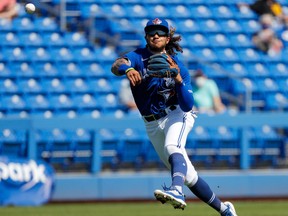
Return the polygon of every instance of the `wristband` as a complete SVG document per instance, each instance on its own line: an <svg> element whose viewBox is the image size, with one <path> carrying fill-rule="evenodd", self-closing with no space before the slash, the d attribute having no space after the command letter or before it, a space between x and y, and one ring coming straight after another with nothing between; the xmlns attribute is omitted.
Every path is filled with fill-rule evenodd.
<svg viewBox="0 0 288 216"><path fill-rule="evenodd" d="M123 75L133 69L135 68L131 68L133 67L126 65L128 64L121 64L118 69L119 74Z"/></svg>

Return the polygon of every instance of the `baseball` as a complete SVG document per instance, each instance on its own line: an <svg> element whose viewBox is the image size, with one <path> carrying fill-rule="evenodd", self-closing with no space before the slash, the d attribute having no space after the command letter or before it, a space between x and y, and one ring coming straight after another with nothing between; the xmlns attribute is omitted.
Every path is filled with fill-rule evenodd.
<svg viewBox="0 0 288 216"><path fill-rule="evenodd" d="M32 14L35 12L36 8L34 4L33 3L29 3L25 5L25 9L27 13Z"/></svg>

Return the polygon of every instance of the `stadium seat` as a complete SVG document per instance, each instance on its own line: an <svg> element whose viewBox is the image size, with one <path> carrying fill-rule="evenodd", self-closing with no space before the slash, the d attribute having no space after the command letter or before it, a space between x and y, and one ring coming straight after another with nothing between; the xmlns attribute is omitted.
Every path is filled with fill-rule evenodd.
<svg viewBox="0 0 288 216"><path fill-rule="evenodd" d="M25 110L27 107L25 102L21 95L17 94L14 94L10 95L4 95L2 98L2 107L7 110Z"/></svg>
<svg viewBox="0 0 288 216"><path fill-rule="evenodd" d="M12 20L12 27L14 31L19 32L17 31L23 32L25 31L30 32L35 30L35 26L33 21L30 18L26 17L17 17Z"/></svg>
<svg viewBox="0 0 288 216"><path fill-rule="evenodd" d="M227 34L235 33L239 33L243 32L243 30L239 22L235 19L221 19L220 21L219 19L219 24L221 27L222 32L225 32Z"/></svg>
<svg viewBox="0 0 288 216"><path fill-rule="evenodd" d="M43 78L52 77L57 77L61 76L61 75L63 71L62 70L60 74L58 67L57 67L54 62L50 61L45 61L41 62L37 61L38 62L33 62L33 67L35 70L36 71L35 74L36 75Z"/></svg>
<svg viewBox="0 0 288 216"><path fill-rule="evenodd" d="M7 62L1 62L1 59L0 61L0 76L1 80L3 78L9 78L13 77L12 75L14 71L12 69L11 71Z"/></svg>
<svg viewBox="0 0 288 216"><path fill-rule="evenodd" d="M231 41L232 46L236 48L253 48L254 46L253 42L252 44L252 40L251 36L246 35L246 34L241 33L238 33L234 34L230 34L230 37L229 37Z"/></svg>
<svg viewBox="0 0 288 216"><path fill-rule="evenodd" d="M101 109L101 104L99 104L97 98L92 94L85 93L83 94L79 94L72 96L73 103L78 105L77 106L77 107L79 114L82 113L84 113L90 111L90 112L96 109Z"/></svg>
<svg viewBox="0 0 288 216"><path fill-rule="evenodd" d="M71 96L61 93L63 94L53 95L48 98L49 99L49 103L54 107L54 109L58 110L62 110L73 109L75 105L72 100L71 97Z"/></svg>
<svg viewBox="0 0 288 216"><path fill-rule="evenodd" d="M288 111L288 96L282 93L278 92L279 93L270 93L266 94L265 103L265 110L272 111Z"/></svg>
<svg viewBox="0 0 288 216"><path fill-rule="evenodd" d="M141 169L143 165L143 152L141 152L145 149L142 149L145 144L144 143L148 141L147 137L144 135L142 135L146 133L141 132L136 129L130 128L126 128L124 131L119 134L119 138L118 153L120 167L129 167L134 168L137 170Z"/></svg>
<svg viewBox="0 0 288 216"><path fill-rule="evenodd" d="M251 71L247 70L246 66L238 62L233 63L225 62L224 64L223 62L223 67L226 72L230 74L231 77L235 77L233 76L239 77L243 77L243 78L249 75Z"/></svg>
<svg viewBox="0 0 288 216"><path fill-rule="evenodd" d="M45 110L49 110L51 108L48 100L46 96L42 94L35 94L37 95L31 94L33 95L27 95L25 96L25 100L28 109L32 110L32 115L34 111Z"/></svg>
<svg viewBox="0 0 288 216"><path fill-rule="evenodd" d="M238 53L234 50L236 49L230 48L215 48L214 50L218 60L221 62L239 62L240 59L239 58Z"/></svg>
<svg viewBox="0 0 288 216"><path fill-rule="evenodd" d="M44 61L42 62L52 61L50 60L57 57L51 55L49 51L46 47L30 47L25 50L25 51L27 54L27 59L28 57L30 61L37 62Z"/></svg>
<svg viewBox="0 0 288 216"><path fill-rule="evenodd" d="M64 38L64 37L60 32L54 31L56 32L43 32L41 33L43 40L47 46L56 47L62 47L66 45Z"/></svg>
<svg viewBox="0 0 288 216"><path fill-rule="evenodd" d="M87 81L89 86L91 90L97 94L101 95L106 94L107 94L114 92L115 94L114 88L111 84L109 80L105 78L95 78Z"/></svg>
<svg viewBox="0 0 288 216"><path fill-rule="evenodd" d="M15 81L15 80L8 78L4 78L6 79L0 79L0 94L7 94L20 93L20 90L16 82Z"/></svg>
<svg viewBox="0 0 288 216"><path fill-rule="evenodd" d="M0 36L0 45L5 46L18 46L22 45L19 43L21 43L19 39L18 35L12 32L8 32L8 33L3 32L3 34L1 31Z"/></svg>
<svg viewBox="0 0 288 216"><path fill-rule="evenodd" d="M102 169L108 168L114 170L118 169L119 163L118 155L119 137L119 132L112 130L111 130L107 128L102 128L104 129L100 129L96 135L100 141L102 145L101 153L102 163Z"/></svg>
<svg viewBox="0 0 288 216"><path fill-rule="evenodd" d="M30 79L22 79L18 81L17 80L17 84L19 88L20 90L21 88L21 92L25 93L23 94L32 93L42 93L42 89L43 91L41 84L40 85L39 80L32 78L28 78Z"/></svg>
<svg viewBox="0 0 288 216"><path fill-rule="evenodd" d="M249 72L250 73L246 75L252 78L255 77L253 78L260 77L267 77L271 76L270 72L267 66L266 65L266 64L259 62L261 63L255 62L256 63L251 62L253 63L247 63L246 65L247 69ZM272 73L274 73L273 71Z"/></svg>
<svg viewBox="0 0 288 216"><path fill-rule="evenodd" d="M13 61L15 62L20 61L27 61L30 56L27 56L26 52L23 48L23 47L18 46L16 47L3 47L2 52L4 61Z"/></svg>
<svg viewBox="0 0 288 216"><path fill-rule="evenodd" d="M192 130L188 135L186 145L187 153L189 157L194 164L201 163L207 168L211 168L210 167L215 160L217 153L217 148L216 144L211 136L210 128L206 127L198 126L192 129Z"/></svg>
<svg viewBox="0 0 288 216"><path fill-rule="evenodd" d="M197 19L197 18L200 19L198 18L207 19L211 19L212 17L212 13L210 9L205 5L199 4L201 5L191 5L191 7L189 7L191 15L193 15L193 17Z"/></svg>
<svg viewBox="0 0 288 216"><path fill-rule="evenodd" d="M85 72L85 74L87 77L96 78L107 78L107 74L102 65L97 62L80 62L79 65L80 71Z"/></svg>
<svg viewBox="0 0 288 216"><path fill-rule="evenodd" d="M207 36L210 46L215 47L231 47L232 45L232 43L230 43L230 38L228 38L225 34L221 33L217 33L215 34L208 34Z"/></svg>
<svg viewBox="0 0 288 216"><path fill-rule="evenodd" d="M207 39L204 34L198 33L194 33L196 34L191 34L187 35L186 40L190 42L188 43L187 44L188 48L194 49L192 48L195 47L207 47L209 43Z"/></svg>
<svg viewBox="0 0 288 216"><path fill-rule="evenodd" d="M283 78L288 77L288 69L287 65L282 62L274 62L276 63L271 62L267 65L269 70L270 72L271 70L271 76L276 77Z"/></svg>
<svg viewBox="0 0 288 216"><path fill-rule="evenodd" d="M211 18L207 19L201 19L196 22L198 22L199 30L203 33L209 34L210 33L219 33L224 31L222 30L220 25L219 25L218 21Z"/></svg>
<svg viewBox="0 0 288 216"><path fill-rule="evenodd" d="M234 18L234 11L230 9L233 8L226 5L222 4L219 5L215 6L213 6L211 10L213 15L214 19L230 19Z"/></svg>
<svg viewBox="0 0 288 216"><path fill-rule="evenodd" d="M170 11L169 10L167 6L166 8L166 5L162 3L159 3L155 4L150 4L146 6L147 8L148 13L150 14L154 14L154 18L155 16L159 18L164 18L166 19L171 17Z"/></svg>
<svg viewBox="0 0 288 216"><path fill-rule="evenodd" d="M130 13L128 13L124 16L128 16L130 20L131 19L138 18L143 18L143 19L147 18L149 14L148 13L146 6L139 3L134 3L136 4L129 4L125 6L126 10Z"/></svg>
<svg viewBox="0 0 288 216"><path fill-rule="evenodd" d="M48 52L50 53L52 60L58 62L68 62L75 61L77 58L78 57L73 55L75 54L67 47L51 47Z"/></svg>
<svg viewBox="0 0 288 216"><path fill-rule="evenodd" d="M44 41L43 40L42 35L37 32L33 32L35 31L31 32L25 32L19 33L19 38L21 45L26 46L42 46L44 45ZM45 41L45 45L47 42L48 41Z"/></svg>
<svg viewBox="0 0 288 216"><path fill-rule="evenodd" d="M46 78L48 79L43 79L41 82L44 90L45 89L46 89L47 93L67 93L69 91L66 87L61 79L57 78Z"/></svg>
<svg viewBox="0 0 288 216"><path fill-rule="evenodd" d="M87 72L82 70L81 69L79 66L79 62L73 61L61 61L56 64L58 70L61 71L61 76L67 78L78 78L86 76L84 74Z"/></svg>
<svg viewBox="0 0 288 216"><path fill-rule="evenodd" d="M39 18L35 19L34 24L35 25L34 30L37 30L39 32L52 32L59 31L60 29L60 28L56 22L56 20L52 18L48 17L37 17Z"/></svg>
<svg viewBox="0 0 288 216"><path fill-rule="evenodd" d="M26 131L22 130L12 130L8 128L0 130L0 155L4 156L17 157L27 157L27 146Z"/></svg>
<svg viewBox="0 0 288 216"><path fill-rule="evenodd" d="M63 40L65 41L65 45L67 45L71 47L71 48L76 47L78 46L83 47L88 45L88 41L86 37L82 34L78 32L66 32L64 35L64 36Z"/></svg>
<svg viewBox="0 0 288 216"><path fill-rule="evenodd" d="M92 89L90 89L90 87L87 82L88 81L81 78L73 78L75 79L69 78L71 79L64 80L63 84L64 84L69 91L69 92L74 94L77 93L91 93Z"/></svg>

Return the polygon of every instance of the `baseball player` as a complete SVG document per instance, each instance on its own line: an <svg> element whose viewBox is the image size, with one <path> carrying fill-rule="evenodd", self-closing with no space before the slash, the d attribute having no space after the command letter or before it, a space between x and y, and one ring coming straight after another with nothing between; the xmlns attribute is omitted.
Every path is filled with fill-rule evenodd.
<svg viewBox="0 0 288 216"><path fill-rule="evenodd" d="M169 203L176 209L184 209L186 206L185 197L182 190L184 184L200 199L209 205L224 216L237 216L233 204L229 202L221 202L217 196L213 193L208 185L203 179L199 177L194 167L188 157L185 148L187 136L193 126L196 116L192 109L194 102L192 88L188 71L176 56L177 52L183 52L179 42L182 36L174 36L175 29L169 26L167 20L157 18L148 21L144 29L146 42L146 47L134 50L115 60L111 68L112 73L118 76L126 75L129 80L134 99L145 123L146 130L150 140L159 156L163 162L171 172L172 183L170 187L163 186L163 190L155 190L154 193L156 199L163 203Z"/></svg>

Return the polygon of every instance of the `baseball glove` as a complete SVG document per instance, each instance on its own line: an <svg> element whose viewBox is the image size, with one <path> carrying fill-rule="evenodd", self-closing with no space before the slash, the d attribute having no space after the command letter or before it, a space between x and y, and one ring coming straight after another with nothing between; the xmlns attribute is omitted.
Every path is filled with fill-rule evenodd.
<svg viewBox="0 0 288 216"><path fill-rule="evenodd" d="M149 61L148 59L147 73L150 77L167 78L173 78L177 76L180 71L178 66L172 58L168 55L164 53L162 54L157 54L150 56Z"/></svg>

